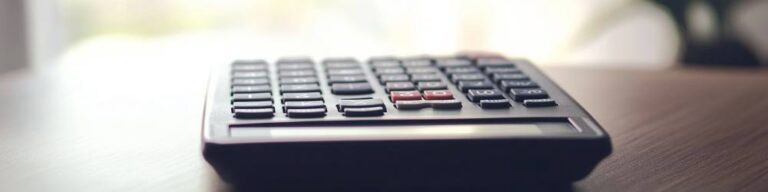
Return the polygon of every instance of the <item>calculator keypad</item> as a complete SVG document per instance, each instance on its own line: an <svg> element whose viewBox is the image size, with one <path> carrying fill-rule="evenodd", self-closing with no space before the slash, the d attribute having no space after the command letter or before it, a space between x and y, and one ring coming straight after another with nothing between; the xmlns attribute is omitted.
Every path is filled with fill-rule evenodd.
<svg viewBox="0 0 768 192"><path fill-rule="evenodd" d="M473 103L478 109L497 110L515 110L519 107L526 108L557 106L557 102L534 80L517 67L513 62L502 58L485 58L469 59L460 57L452 58L413 58L373 57L365 65L352 58L331 58L323 60L322 65L316 65L311 58L280 58L273 66L262 60L236 60L231 66L230 98L232 116L239 119L262 118L271 118L277 115L283 115L290 118L322 118L328 114L326 98L334 100L331 105L335 104L334 113L349 117L386 116L388 105L397 110L410 111L430 108L434 110L462 110L464 103ZM384 93L387 97L376 97L376 93ZM275 109L275 101L279 102L279 109Z"/></svg>

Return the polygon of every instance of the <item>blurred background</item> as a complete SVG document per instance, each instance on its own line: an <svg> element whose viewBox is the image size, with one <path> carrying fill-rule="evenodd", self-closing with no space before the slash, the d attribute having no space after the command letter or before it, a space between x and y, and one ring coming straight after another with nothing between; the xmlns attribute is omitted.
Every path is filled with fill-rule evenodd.
<svg viewBox="0 0 768 192"><path fill-rule="evenodd" d="M768 62L768 0L662 0L650 1L628 0L546 0L534 1L512 0L317 0L1 0L0 5L0 73L23 68L41 69L54 68L83 68L128 65L201 65L237 58L270 58L289 55L330 56L351 56L437 54L449 54L464 50L482 50L498 52L511 57L526 57L541 65L632 68L637 69L662 69L685 66L761 67Z"/></svg>

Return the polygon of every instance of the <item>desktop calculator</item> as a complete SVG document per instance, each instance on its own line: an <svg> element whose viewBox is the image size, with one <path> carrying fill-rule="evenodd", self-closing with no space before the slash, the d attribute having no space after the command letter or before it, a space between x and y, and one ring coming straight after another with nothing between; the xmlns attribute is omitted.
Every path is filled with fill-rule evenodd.
<svg viewBox="0 0 768 192"><path fill-rule="evenodd" d="M581 179L590 173L597 163L612 152L608 135L582 107L529 62L488 53L461 53L448 56L376 57L360 60L353 58L331 58L285 57L274 61L258 60L236 60L225 66L216 67L209 83L202 134L204 157L224 180L237 184L331 186L337 185L388 186L442 186L465 185L502 186L521 182L569 182Z"/></svg>

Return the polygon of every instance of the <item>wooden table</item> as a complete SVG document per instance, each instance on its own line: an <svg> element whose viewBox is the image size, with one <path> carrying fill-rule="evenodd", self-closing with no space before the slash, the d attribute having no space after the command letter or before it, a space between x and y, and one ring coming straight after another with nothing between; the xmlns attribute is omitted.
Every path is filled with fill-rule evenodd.
<svg viewBox="0 0 768 192"><path fill-rule="evenodd" d="M125 66L81 69L59 69L46 72L19 72L0 76L0 191L216 191L228 189L200 156L200 131L204 88L206 77L205 67L188 67L181 71L177 66L153 67L151 71L141 67ZM764 191L768 189L768 71L691 69L660 72L563 68L547 68L547 72L594 116L612 136L615 151L588 178L573 184L572 189L578 191Z"/></svg>

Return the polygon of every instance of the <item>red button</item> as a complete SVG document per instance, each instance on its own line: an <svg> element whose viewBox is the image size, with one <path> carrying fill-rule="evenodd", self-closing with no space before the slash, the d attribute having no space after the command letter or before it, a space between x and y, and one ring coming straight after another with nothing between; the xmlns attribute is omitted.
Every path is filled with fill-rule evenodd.
<svg viewBox="0 0 768 192"><path fill-rule="evenodd" d="M394 102L398 101L399 100L421 100L421 94L417 91L393 91L389 94L391 94L391 101Z"/></svg>
<svg viewBox="0 0 768 192"><path fill-rule="evenodd" d="M424 93L424 98L427 100L448 100L453 99L453 96L451 92L447 90L425 90Z"/></svg>

